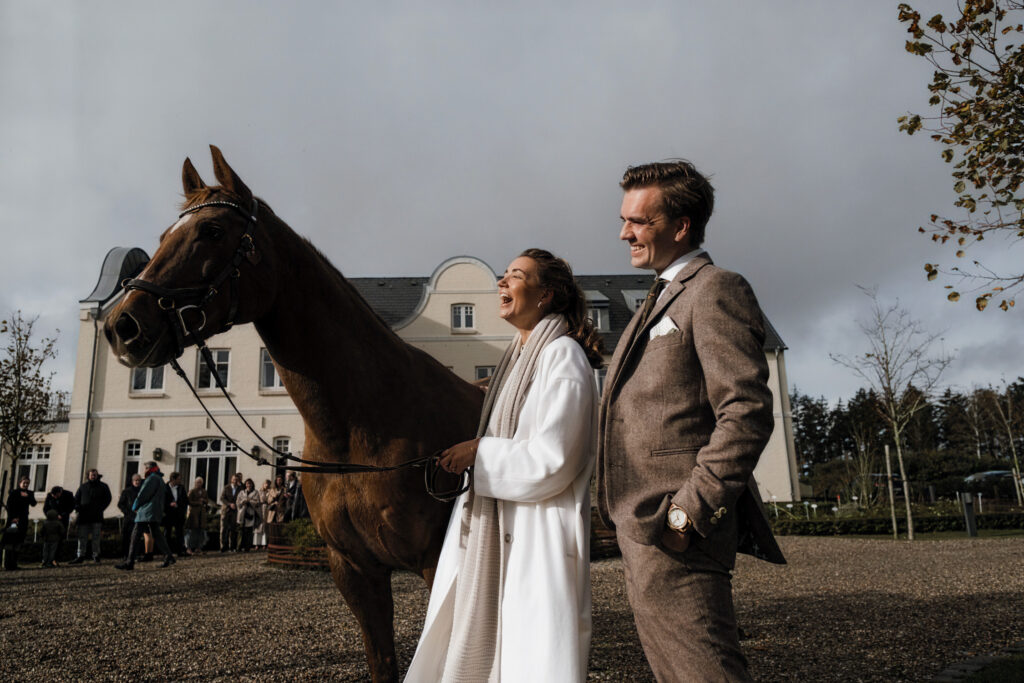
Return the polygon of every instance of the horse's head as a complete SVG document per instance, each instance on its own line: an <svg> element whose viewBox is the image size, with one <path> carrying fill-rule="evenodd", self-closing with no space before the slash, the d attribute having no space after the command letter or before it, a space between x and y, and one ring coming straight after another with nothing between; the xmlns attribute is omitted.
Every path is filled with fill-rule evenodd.
<svg viewBox="0 0 1024 683"><path fill-rule="evenodd" d="M156 252L137 278L125 281L125 298L107 315L104 331L114 353L121 362L131 366L159 366L179 356L184 347L229 328L233 324L254 321L269 304L275 284L273 273L265 257L270 250L263 220L272 215L268 207L260 203L227 163L218 148L211 145L215 175L221 186L208 187L203 181L189 159L184 160L182 175L185 203L178 220L162 234Z"/></svg>

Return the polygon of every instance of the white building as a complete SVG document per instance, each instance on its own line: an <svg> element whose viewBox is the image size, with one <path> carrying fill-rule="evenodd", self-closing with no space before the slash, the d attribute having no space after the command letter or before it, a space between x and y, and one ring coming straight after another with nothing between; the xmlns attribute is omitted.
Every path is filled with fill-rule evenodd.
<svg viewBox="0 0 1024 683"><path fill-rule="evenodd" d="M203 476L214 499L227 478L236 471L259 482L274 475L225 441L179 378L168 368L130 369L117 363L102 332L103 319L121 297L120 281L137 273L149 258L141 249L115 248L106 256L95 290L80 302L79 335L68 429L48 434L29 462L40 501L49 487L58 484L75 491L89 469L96 467L110 487L115 501L127 481L146 459L157 459L165 471L179 470L188 484L196 476ZM489 376L512 336L512 329L496 315L497 274L482 260L463 256L444 261L430 277L350 278L364 298L405 341L430 353L463 379L473 380ZM293 453L303 451L304 424L282 385L253 326L244 324L208 340L218 368L236 405L265 440ZM782 341L766 319L767 339L765 345L775 406L776 428L754 473L764 500L795 501L799 496ZM619 336L649 288L650 276L635 274L578 276L610 358ZM222 426L240 443L250 448L256 443L216 388L210 371L191 347L179 361Z"/></svg>

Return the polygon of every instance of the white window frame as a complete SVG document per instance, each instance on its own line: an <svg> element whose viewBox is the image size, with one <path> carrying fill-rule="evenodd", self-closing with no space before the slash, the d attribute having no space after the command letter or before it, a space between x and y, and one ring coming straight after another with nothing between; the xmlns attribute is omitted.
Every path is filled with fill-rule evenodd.
<svg viewBox="0 0 1024 683"><path fill-rule="evenodd" d="M231 443L221 437L207 436L205 437L195 437L181 442L176 446L177 460L177 469L182 472L184 480L188 482L189 489L196 475L197 469L196 464L198 459L205 459L207 467L212 463L216 468L216 478L212 479L208 474L204 474L204 482L211 501L219 505L219 499L222 488L230 481L230 477L239 471L239 450Z"/></svg>
<svg viewBox="0 0 1024 683"><path fill-rule="evenodd" d="M204 357L201 353L197 353L196 388L202 390L218 390L217 384L212 373L217 371L216 367L210 370L205 384L202 378L204 365L206 365ZM230 349L224 348L211 348L210 351L217 367L224 365L224 384L225 388L230 388Z"/></svg>
<svg viewBox="0 0 1024 683"><path fill-rule="evenodd" d="M275 449L282 452L291 454L291 438L287 436L278 436L273 439L273 445ZM287 472L282 467L289 464L288 458L275 454L275 476L279 474L283 476Z"/></svg>
<svg viewBox="0 0 1024 683"><path fill-rule="evenodd" d="M30 480L30 490L34 492L45 492L49 472L50 456L52 448L50 444L31 444L24 449L17 463L18 472L14 482L16 486L24 476L28 476ZM44 468L42 472L42 477L40 482L40 468Z"/></svg>
<svg viewBox="0 0 1024 683"><path fill-rule="evenodd" d="M587 315L592 321L597 332L606 332L610 331L610 322L608 301L603 302L589 302L587 308Z"/></svg>
<svg viewBox="0 0 1024 683"><path fill-rule="evenodd" d="M131 439L124 442L124 457L123 474L122 481L125 488L130 484L130 479L132 475L137 474L141 475L142 441L135 439ZM130 465L134 465L133 469Z"/></svg>
<svg viewBox="0 0 1024 683"><path fill-rule="evenodd" d="M286 390L274 364L268 350L262 346L260 353L259 380L259 387L261 391L271 393L278 393L285 392ZM273 375L270 385L265 383L265 372L268 367L272 369Z"/></svg>
<svg viewBox="0 0 1024 683"><path fill-rule="evenodd" d="M456 303L451 306L451 328L454 333L463 333L475 331L475 305L471 303Z"/></svg>
<svg viewBox="0 0 1024 683"><path fill-rule="evenodd" d="M133 368L129 373L129 394L134 396L145 395L163 395L166 376L165 366L161 366L154 368L145 367ZM140 376L143 378L143 388L136 388L136 378ZM155 380L159 380L159 386L154 386Z"/></svg>

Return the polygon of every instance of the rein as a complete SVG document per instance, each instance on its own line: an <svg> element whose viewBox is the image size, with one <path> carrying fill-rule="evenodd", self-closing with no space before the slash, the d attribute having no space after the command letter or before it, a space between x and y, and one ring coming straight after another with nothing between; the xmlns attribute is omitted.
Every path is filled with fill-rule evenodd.
<svg viewBox="0 0 1024 683"><path fill-rule="evenodd" d="M225 206L243 213L249 222L240 242L228 264L205 286L178 288L166 288L138 278L125 279L121 286L127 291L139 290L156 297L158 306L164 311L175 337L177 355L169 362L175 372L185 383L210 419L227 441L260 465L275 465L266 459L248 452L229 436L209 410L177 360L183 354L188 341L196 345L223 396L227 399L235 413L255 437L274 454L298 465L276 465L276 469L317 474L342 474L388 472L414 467L424 467L424 482L427 492L436 499L445 502L451 501L470 488L468 469L463 472L455 489L448 491L437 491L437 479L441 472L439 462L441 451L391 466L380 466L352 463L335 463L307 460L272 446L251 426L230 397L216 367L211 351L197 334L203 330L207 321L205 307L217 294L224 282L228 281L230 289L230 303L227 321L217 334L233 327L238 305L238 292L237 281L240 277L239 266L243 259L256 252L252 235L257 226L258 200L254 198L251 212L247 212L238 204L221 200L200 203L181 212L178 219L208 206ZM198 327L192 329L185 320L185 312L194 309L202 319Z"/></svg>

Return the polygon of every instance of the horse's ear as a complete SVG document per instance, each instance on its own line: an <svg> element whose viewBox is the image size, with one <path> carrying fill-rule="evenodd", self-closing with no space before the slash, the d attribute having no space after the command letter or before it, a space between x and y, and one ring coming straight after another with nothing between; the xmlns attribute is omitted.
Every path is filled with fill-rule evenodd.
<svg viewBox="0 0 1024 683"><path fill-rule="evenodd" d="M223 188L234 195L243 199L251 199L252 194L249 189L227 163L218 147L214 145L210 145L211 153L213 161L215 176Z"/></svg>
<svg viewBox="0 0 1024 683"><path fill-rule="evenodd" d="M206 186L195 168L189 158L186 158L183 164L182 175L183 190L186 197L199 190L206 188Z"/></svg>

